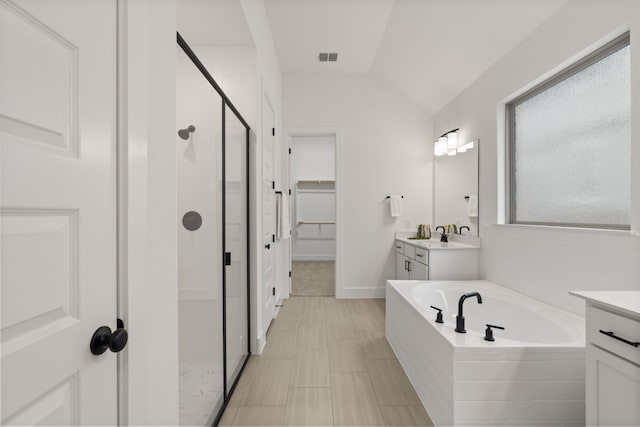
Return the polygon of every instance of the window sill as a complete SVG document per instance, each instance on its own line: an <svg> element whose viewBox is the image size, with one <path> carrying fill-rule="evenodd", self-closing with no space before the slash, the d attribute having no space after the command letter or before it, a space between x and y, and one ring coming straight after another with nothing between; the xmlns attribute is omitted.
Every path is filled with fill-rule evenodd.
<svg viewBox="0 0 640 427"><path fill-rule="evenodd" d="M507 229L522 230L532 230L546 232L576 233L583 234L591 234L606 235L624 237L629 236L638 237L640 235L637 231L629 230L604 229L560 226L539 225L525 224L490 224L487 226Z"/></svg>

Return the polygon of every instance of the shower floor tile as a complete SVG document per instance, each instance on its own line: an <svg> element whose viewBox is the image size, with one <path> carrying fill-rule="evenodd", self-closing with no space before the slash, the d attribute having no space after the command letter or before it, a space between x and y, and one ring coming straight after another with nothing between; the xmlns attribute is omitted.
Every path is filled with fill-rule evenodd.
<svg viewBox="0 0 640 427"><path fill-rule="evenodd" d="M208 422L216 404L222 398L223 388L223 379L222 364L214 361L189 361L191 362L180 362L179 376L180 418L180 426L203 426Z"/></svg>

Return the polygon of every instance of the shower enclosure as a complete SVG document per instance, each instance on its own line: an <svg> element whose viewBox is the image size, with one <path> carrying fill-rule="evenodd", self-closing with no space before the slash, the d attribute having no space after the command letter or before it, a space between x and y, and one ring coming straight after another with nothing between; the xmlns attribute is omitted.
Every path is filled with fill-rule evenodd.
<svg viewBox="0 0 640 427"><path fill-rule="evenodd" d="M180 222L178 226L180 402L180 425L212 425L218 420L250 354L249 339L249 234L248 229L249 179L248 172L249 126L183 38L177 34L177 119L178 205Z"/></svg>

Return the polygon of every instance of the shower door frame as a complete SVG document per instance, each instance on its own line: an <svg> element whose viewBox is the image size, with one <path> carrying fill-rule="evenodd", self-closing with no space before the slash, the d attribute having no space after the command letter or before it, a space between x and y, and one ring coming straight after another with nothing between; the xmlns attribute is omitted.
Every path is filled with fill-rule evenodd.
<svg viewBox="0 0 640 427"><path fill-rule="evenodd" d="M250 127L246 121L209 72L181 35L177 32L177 44L198 69L222 99L221 117L222 143L222 190L222 236L222 257L220 261L222 268L222 323L223 333L222 337L223 355L223 403L211 422L213 426L217 425L224 412L251 355L251 326L250 321L251 309L250 302L251 298L250 283L250 159ZM226 307L226 270L225 255L227 251L226 236L226 189L224 183L226 183L226 132L226 108L232 111L235 116L245 128L246 196L246 219L246 281L247 303L247 354L231 387L227 383L227 354Z"/></svg>

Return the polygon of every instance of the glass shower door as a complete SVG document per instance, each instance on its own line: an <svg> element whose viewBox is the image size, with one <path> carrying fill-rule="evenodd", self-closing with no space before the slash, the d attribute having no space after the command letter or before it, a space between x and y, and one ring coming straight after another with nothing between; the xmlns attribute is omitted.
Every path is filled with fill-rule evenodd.
<svg viewBox="0 0 640 427"><path fill-rule="evenodd" d="M247 189L247 129L230 108L225 106L223 114L224 132L224 207L225 295L226 388L228 393L241 370L249 351L248 322L248 281L247 268L248 264L247 253L248 246L247 231L248 198Z"/></svg>
<svg viewBox="0 0 640 427"><path fill-rule="evenodd" d="M179 345L180 425L209 425L223 406L224 398L223 308L222 249L222 175L222 99L182 50L178 47L177 58L177 118L176 150L178 177L177 197L179 222L178 226L179 304Z"/></svg>

